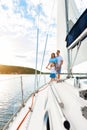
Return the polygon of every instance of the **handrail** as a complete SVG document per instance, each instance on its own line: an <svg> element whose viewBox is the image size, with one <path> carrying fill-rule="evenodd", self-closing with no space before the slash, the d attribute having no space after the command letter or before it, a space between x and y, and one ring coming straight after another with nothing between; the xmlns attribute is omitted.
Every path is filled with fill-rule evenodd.
<svg viewBox="0 0 87 130"><path fill-rule="evenodd" d="M59 97L57 96L56 98L56 95L51 85L51 89L57 103L57 107L62 119L62 122L65 129L70 130L70 123L67 119L62 110L58 101L60 101ZM53 85L53 87L54 87L54 86Z"/></svg>

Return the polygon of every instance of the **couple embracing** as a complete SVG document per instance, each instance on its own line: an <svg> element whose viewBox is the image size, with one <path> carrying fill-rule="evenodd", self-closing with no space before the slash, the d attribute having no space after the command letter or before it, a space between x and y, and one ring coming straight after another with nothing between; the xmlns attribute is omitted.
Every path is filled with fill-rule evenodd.
<svg viewBox="0 0 87 130"><path fill-rule="evenodd" d="M57 80L57 81L61 80L60 79L61 70L63 62L63 59L61 55L60 54L60 50L57 50L56 55L54 54L56 53L51 53L51 59L50 57L49 62L47 66L45 67L50 70L50 75L51 81ZM56 73L57 75L57 79L56 78ZM49 68L49 66L50 66L50 67Z"/></svg>

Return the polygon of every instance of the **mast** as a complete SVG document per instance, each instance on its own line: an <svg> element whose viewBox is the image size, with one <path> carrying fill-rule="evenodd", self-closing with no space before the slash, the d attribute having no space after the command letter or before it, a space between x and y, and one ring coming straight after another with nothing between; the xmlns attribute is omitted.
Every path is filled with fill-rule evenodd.
<svg viewBox="0 0 87 130"><path fill-rule="evenodd" d="M68 0L65 0L65 9L66 21L66 34L68 34L69 30L69 24L68 11ZM70 50L67 49L67 53L68 61L68 69L67 67L68 74L67 76L69 79L71 71L70 68Z"/></svg>
<svg viewBox="0 0 87 130"><path fill-rule="evenodd" d="M66 23L65 8L65 0L58 0L57 3L57 49L60 50L61 54L62 58L63 56L64 62L62 70L66 70L67 68L67 54L66 43L65 39L66 35Z"/></svg>
<svg viewBox="0 0 87 130"><path fill-rule="evenodd" d="M72 61L71 56L71 51L66 48L66 42L65 40L68 33L74 24L77 20L79 16L79 13L74 0L58 0L57 3L57 50L58 48L61 52L62 57L63 55L64 62L63 66L62 71L65 70L65 73L67 69L68 75L67 77L70 77L71 73L71 68L70 70L71 66L71 61L72 63L71 59Z"/></svg>

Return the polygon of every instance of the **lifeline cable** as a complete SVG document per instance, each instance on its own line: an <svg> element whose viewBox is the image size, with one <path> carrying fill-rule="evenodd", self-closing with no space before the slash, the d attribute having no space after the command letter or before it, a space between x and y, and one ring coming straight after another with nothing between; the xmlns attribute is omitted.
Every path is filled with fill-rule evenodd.
<svg viewBox="0 0 87 130"><path fill-rule="evenodd" d="M19 129L23 123L27 116L31 111L33 106L34 98L35 94L33 94L32 97L32 101L31 106L30 106L28 111L18 126L16 130L20 130Z"/></svg>
<svg viewBox="0 0 87 130"><path fill-rule="evenodd" d="M31 107L30 105L29 109L22 120L18 126L16 130L20 130L19 129L28 115L32 110L34 102L34 99L35 93L40 92L46 89L49 85L49 84L44 88L39 90L32 94L32 98Z"/></svg>

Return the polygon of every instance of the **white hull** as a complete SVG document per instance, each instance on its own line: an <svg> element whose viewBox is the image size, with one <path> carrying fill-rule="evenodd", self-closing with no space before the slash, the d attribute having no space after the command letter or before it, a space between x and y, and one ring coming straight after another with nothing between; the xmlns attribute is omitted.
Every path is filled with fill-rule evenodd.
<svg viewBox="0 0 87 130"><path fill-rule="evenodd" d="M70 125L70 130L87 130L87 120L82 114L81 108L87 105L87 101L82 98L79 95L79 91L83 88L75 88L72 83L72 79L70 79L63 82L57 83L55 82L48 84L48 87L41 91L35 94L34 98L32 111L28 113L28 114L24 120L22 123L22 121L26 114L29 110L29 108L31 105L32 98L30 98L23 109L17 115L17 117L15 117L13 122L11 123L10 124L8 130L32 130L36 129L41 130L47 130L47 127L46 116L49 116L49 120L50 130L65 130L64 123L66 121L68 121ZM45 114L48 113L48 115ZM46 87L47 85L46 86L43 87ZM54 95L55 93L55 97ZM21 126L20 124L21 122Z"/></svg>

